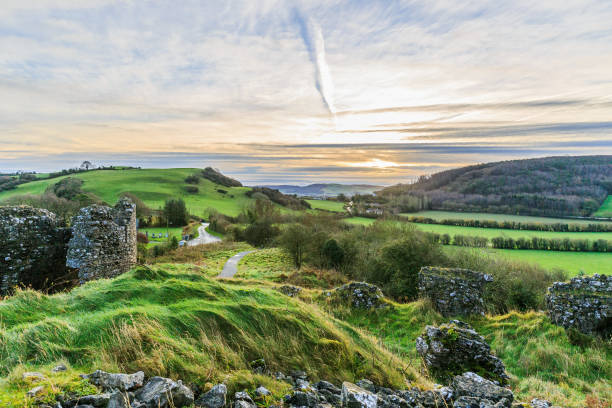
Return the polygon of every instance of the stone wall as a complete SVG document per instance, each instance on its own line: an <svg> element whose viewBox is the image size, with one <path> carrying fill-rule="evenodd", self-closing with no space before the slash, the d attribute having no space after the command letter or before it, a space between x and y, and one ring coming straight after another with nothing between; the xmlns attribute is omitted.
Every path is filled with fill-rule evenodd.
<svg viewBox="0 0 612 408"><path fill-rule="evenodd" d="M596 274L591 277L576 277L567 282L556 282L550 287L546 298L548 313L553 323L566 328L574 328L585 334L593 334L608 338L612 335L612 276L600 275Z"/></svg>
<svg viewBox="0 0 612 408"><path fill-rule="evenodd" d="M58 225L55 214L43 209L36 209L26 206L0 207L0 296L8 295L16 286L31 287L38 290L60 284L68 279L65 266L66 252L66 243L70 236L70 231Z"/></svg>
<svg viewBox="0 0 612 408"><path fill-rule="evenodd" d="M419 296L431 299L436 310L445 316L453 316L477 314L484 314L484 303L482 298L485 284L493 280L491 276L478 272L465 269L453 268L423 267L420 271L418 277Z"/></svg>
<svg viewBox="0 0 612 408"><path fill-rule="evenodd" d="M72 237L68 245L66 264L69 269L76 271L81 284L93 279L114 277L127 271L136 263L136 218L135 205L126 199L121 199L114 208L105 206L95 205L81 209L79 213L72 219Z"/></svg>

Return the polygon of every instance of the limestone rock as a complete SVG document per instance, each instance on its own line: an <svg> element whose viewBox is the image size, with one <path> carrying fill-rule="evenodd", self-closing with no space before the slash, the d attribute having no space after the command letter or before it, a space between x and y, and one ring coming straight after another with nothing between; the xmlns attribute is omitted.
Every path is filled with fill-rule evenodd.
<svg viewBox="0 0 612 408"><path fill-rule="evenodd" d="M44 390L44 386L38 386L29 390L26 394L27 396L32 398L37 396L43 392Z"/></svg>
<svg viewBox="0 0 612 408"><path fill-rule="evenodd" d="M292 394L285 396L285 401L289 406L294 407L306 407L313 408L317 406L319 402L319 398L316 394L312 392L298 391L294 391Z"/></svg>
<svg viewBox="0 0 612 408"><path fill-rule="evenodd" d="M389 305L384 301L384 297L382 291L377 286L362 282L351 282L335 289L331 295L342 303L347 304L352 308L361 309L369 309L385 307Z"/></svg>
<svg viewBox="0 0 612 408"><path fill-rule="evenodd" d="M416 347L417 351L430 371L435 375L444 379L469 371L477 371L483 373L487 378L504 383L508 379L503 362L498 358L491 354L490 347L482 336L466 323L454 320L448 324L444 324L438 327L432 326L427 326L424 332L416 341Z"/></svg>
<svg viewBox="0 0 612 408"><path fill-rule="evenodd" d="M595 274L591 277L576 277L572 279L568 283L556 282L549 288L546 298L548 313L553 323L567 329L573 328L585 334L598 335L604 338L612 337L612 275L608 276Z"/></svg>
<svg viewBox="0 0 612 408"><path fill-rule="evenodd" d="M418 275L418 280L419 296L431 299L435 309L444 316L463 316L475 314L483 315L485 310L484 303L482 298L485 284L493 280L491 276L467 269L453 268L427 267L422 267Z"/></svg>
<svg viewBox="0 0 612 408"><path fill-rule="evenodd" d="M85 377L93 384L100 387L105 391L130 391L142 387L144 380L144 372L140 371L133 374L113 373L108 373L101 370L97 370L93 373Z"/></svg>
<svg viewBox="0 0 612 408"><path fill-rule="evenodd" d="M225 406L226 402L227 387L223 384L219 384L214 386L211 390L206 393L202 395L196 400L195 405L199 407L208 408L221 408Z"/></svg>
<svg viewBox="0 0 612 408"><path fill-rule="evenodd" d="M296 296L300 293L302 289L298 287L289 285L283 285L278 288L279 291L287 296L291 297L295 297Z"/></svg>
<svg viewBox="0 0 612 408"><path fill-rule="evenodd" d="M66 371L67 369L67 368L64 364L60 364L56 366L52 369L52 372L59 372Z"/></svg>
<svg viewBox="0 0 612 408"><path fill-rule="evenodd" d="M452 381L451 386L454 395L455 401L461 401L473 403L476 401L482 401L483 404L496 408L507 407L511 407L514 397L512 391L506 388L500 386L472 372L467 372L459 376L455 376ZM460 397L471 397L466 399ZM468 407L471 405L463 405Z"/></svg>
<svg viewBox="0 0 612 408"><path fill-rule="evenodd" d="M178 408L188 406L194 403L194 398L193 393L188 387L184 386L180 380L176 382L170 379L161 377L153 377L141 388L135 393L135 399L141 403L145 408Z"/></svg>
<svg viewBox="0 0 612 408"><path fill-rule="evenodd" d="M377 408L378 396L354 384L345 381L342 385L342 408Z"/></svg>
<svg viewBox="0 0 612 408"><path fill-rule="evenodd" d="M91 406L95 408L107 408L112 393L104 393L102 394L90 395L81 397L68 401L64 403L64 408L68 408L73 407L80 405L87 405Z"/></svg>

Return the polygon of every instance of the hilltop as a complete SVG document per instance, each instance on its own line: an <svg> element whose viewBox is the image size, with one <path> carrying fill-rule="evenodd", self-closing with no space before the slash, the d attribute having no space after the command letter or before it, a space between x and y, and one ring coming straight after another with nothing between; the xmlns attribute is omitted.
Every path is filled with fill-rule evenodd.
<svg viewBox="0 0 612 408"><path fill-rule="evenodd" d="M382 189L378 194L384 197L397 199L401 197L410 196L418 198L423 209L448 210L548 216L590 216L598 211L606 199L612 192L612 156L576 156L572 157L550 157L534 159L505 161L474 165L441 172L428 176L421 176L418 181L412 184L400 184Z"/></svg>

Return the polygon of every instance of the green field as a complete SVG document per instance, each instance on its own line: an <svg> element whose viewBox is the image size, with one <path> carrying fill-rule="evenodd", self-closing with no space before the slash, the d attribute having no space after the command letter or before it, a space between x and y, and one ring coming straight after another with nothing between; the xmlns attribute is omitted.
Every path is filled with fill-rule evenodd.
<svg viewBox="0 0 612 408"><path fill-rule="evenodd" d="M372 224L377 220L375 219L363 217L349 217L351 218L347 218L343 221L345 222L352 225L358 225L367 226Z"/></svg>
<svg viewBox="0 0 612 408"><path fill-rule="evenodd" d="M208 208L213 208L222 213L233 216L238 215L251 200L244 194L250 189L246 187L233 187L229 188L216 185L207 179L201 179L198 186L199 192L191 195L184 190L187 185L184 181L186 177L200 171L197 169L131 169L127 170L100 170L74 174L69 176L84 180L82 187L83 191L94 194L109 204L114 204L122 192L130 192L142 199L150 208L157 209L163 207L166 200L179 197L184 199L191 214L206 217ZM56 183L67 176L57 178L35 181L21 185L15 189L0 193L0 201L15 195L26 194L41 194L51 185ZM226 194L217 191L217 189L226 190Z"/></svg>
<svg viewBox="0 0 612 408"><path fill-rule="evenodd" d="M608 217L612 218L612 195L609 195L606 199L602 205L593 215L593 216L600 217Z"/></svg>
<svg viewBox="0 0 612 408"><path fill-rule="evenodd" d="M501 237L517 238L526 237L533 237L583 239L595 240L599 239L612 240L612 232L559 232L503 229L467 227L432 224L413 223L421 230L442 234L448 234L452 236L457 234L469 236L478 236L490 238Z"/></svg>
<svg viewBox="0 0 612 408"><path fill-rule="evenodd" d="M333 201L327 200L305 200L310 204L313 209L319 209L334 212L344 212L344 203L340 202Z"/></svg>
<svg viewBox="0 0 612 408"><path fill-rule="evenodd" d="M176 237L179 242L182 238L182 232L183 228L179 227L173 228L158 227L160 228L143 228L138 230L139 232L144 233L149 232L149 242L166 242L174 237ZM159 232L163 234L163 238L152 238L151 235L153 233L159 236ZM168 231L168 238L165 237L165 235Z"/></svg>
<svg viewBox="0 0 612 408"><path fill-rule="evenodd" d="M606 221L600 221L565 218L554 218L530 216L513 215L505 214L478 213L466 212L435 211L422 211L414 213L399 214L406 217L424 217L436 220L452 219L475 220L489 220L501 222L505 221L514 222L534 223L549 224L553 223L572 224L586 224L600 222L608 222ZM612 211L612 199L608 198L610 205L610 211Z"/></svg>

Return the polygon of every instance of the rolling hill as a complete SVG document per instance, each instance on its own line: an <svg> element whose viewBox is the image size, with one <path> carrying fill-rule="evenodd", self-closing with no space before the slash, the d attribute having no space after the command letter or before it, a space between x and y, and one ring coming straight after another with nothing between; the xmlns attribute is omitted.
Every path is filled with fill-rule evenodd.
<svg viewBox="0 0 612 408"><path fill-rule="evenodd" d="M151 208L156 209L162 207L167 199L180 197L184 199L190 212L195 215L202 216L207 215L207 208L214 208L225 214L234 216L240 213L246 204L253 200L245 194L251 189L247 187L227 187L216 183L206 178L201 178L194 184L188 184L184 179L203 170L190 168L177 168L173 169L136 169L114 170L98 170L80 173L49 179L36 180L23 184L12 190L0 192L0 202L14 196L28 194L42 194L51 186L69 176L83 180L82 188L84 192L93 194L109 204L114 204L122 193L129 192L135 195L142 200ZM188 185L197 187L197 192L190 194L187 190Z"/></svg>
<svg viewBox="0 0 612 408"><path fill-rule="evenodd" d="M418 181L412 184L400 184L382 189L378 194L396 202L401 197L411 196L421 199L423 209L483 212L545 216L590 216L595 214L612 192L612 156L576 156L572 157L551 157L536 159L504 161L470 166L445 171L428 176L421 176Z"/></svg>

